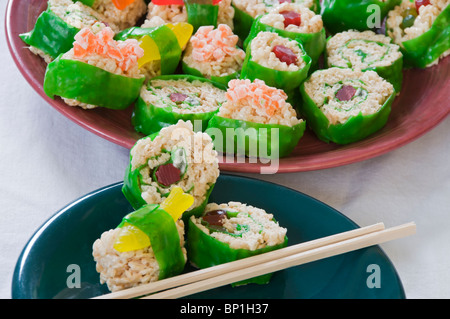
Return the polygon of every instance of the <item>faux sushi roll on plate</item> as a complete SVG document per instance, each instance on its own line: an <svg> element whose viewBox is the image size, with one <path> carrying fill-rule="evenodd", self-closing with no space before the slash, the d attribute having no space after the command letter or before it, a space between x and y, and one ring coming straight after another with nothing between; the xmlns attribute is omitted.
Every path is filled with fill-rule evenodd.
<svg viewBox="0 0 450 319"><path fill-rule="evenodd" d="M189 220L187 235L187 251L189 262L196 267L202 269L279 249L287 246L287 229L279 225L273 215L260 208L238 202L230 202L221 204L211 203L207 205L204 213L198 217L192 216ZM251 283L264 284L269 282L272 274L271 273L232 284L239 285Z"/></svg>
<svg viewBox="0 0 450 319"><path fill-rule="evenodd" d="M248 36L244 42L244 47L247 47L249 42L261 32L272 32L277 33L281 36L301 42L305 50L312 60L312 64L315 68L320 56L325 48L326 38L326 34L323 25L322 17L303 5L298 3L293 3L286 2L274 7L265 14L257 17L252 25L251 29Z"/></svg>
<svg viewBox="0 0 450 319"><path fill-rule="evenodd" d="M147 205L125 216L116 228L106 231L93 244L93 256L96 263L96 269L100 276L100 283L106 283L109 290L113 292L141 285L180 274L183 270L187 260L184 236L184 223L180 216L193 202L193 196L184 194L181 188L174 188L170 194L160 205L156 204Z"/></svg>
<svg viewBox="0 0 450 319"><path fill-rule="evenodd" d="M184 192L194 197L194 202L183 215L183 219L187 219L190 215L202 213L220 173L218 163L217 153L213 148L212 140L207 134L200 132L194 132L192 123L179 120L177 124L164 128L160 132L138 140L130 152L130 163L125 173L124 184L122 189L123 193L135 210L147 204L157 204L162 202L168 195L174 187L181 187Z"/></svg>
<svg viewBox="0 0 450 319"><path fill-rule="evenodd" d="M403 78L403 57L399 45L392 43L392 39L382 34L377 34L372 31L346 31L336 34L328 39L326 49L326 63L328 67L337 67L359 69L363 71L372 70L376 72L382 77L392 84L398 94L401 90Z"/></svg>
<svg viewBox="0 0 450 319"><path fill-rule="evenodd" d="M138 97L145 78L139 70L138 61L144 53L137 40L131 39L124 41L113 41L114 33L110 28L106 27L96 34L86 27L76 34L73 48L61 55L47 66L43 87L46 94L50 97L60 96L66 104L87 109L102 107L113 109L124 109L131 105Z"/></svg>
<svg viewBox="0 0 450 319"><path fill-rule="evenodd" d="M83 0L84 2L89 4L94 10L102 14L110 21L119 27L120 31L121 30L137 25L135 24L145 15L147 11L147 7L146 0Z"/></svg>
<svg viewBox="0 0 450 319"><path fill-rule="evenodd" d="M256 158L275 159L289 155L298 143L305 130L305 121L298 118L295 109L286 101L288 97L284 91L267 85L261 80L257 79L253 81L246 80L230 80L226 96L227 100L220 108L218 113L210 120L206 131L213 139L215 150L226 154Z"/></svg>
<svg viewBox="0 0 450 319"><path fill-rule="evenodd" d="M47 10L41 13L37 19L34 28L29 33L20 34L21 39L28 45L31 52L42 57L48 64L61 54L65 53L71 49L73 45L75 35L83 28L89 28L92 32L96 33L108 25L115 33L119 31L118 27L104 16L83 3L79 1L63 0L49 0Z"/></svg>
<svg viewBox="0 0 450 319"><path fill-rule="evenodd" d="M177 123L180 120L193 122L195 131L204 131L211 117L218 112L219 108L225 101L226 87L206 79L188 75L168 75L154 78L149 81L148 84L143 86L132 116L132 123L136 130L146 135L149 135L159 131L163 128Z"/></svg>
<svg viewBox="0 0 450 319"><path fill-rule="evenodd" d="M307 77L311 64L311 59L304 50L301 42L280 36L276 33L270 32L259 32L257 36L251 40L246 51L246 56L241 73L241 79L249 79L252 81L256 79L263 80L266 85L276 87L283 90L292 100L300 85Z"/></svg>
<svg viewBox="0 0 450 319"><path fill-rule="evenodd" d="M232 79L239 78L240 73L245 56L245 52L237 46L238 40L238 36L234 35L230 27L224 24L220 24L217 28L210 26L201 26L191 38L184 53L182 61L182 69L184 73L204 77L225 85Z"/></svg>
<svg viewBox="0 0 450 319"><path fill-rule="evenodd" d="M333 142L339 144L346 144L358 141L381 129L387 122L396 93L393 85L382 78L375 71L364 71L332 67L328 69L315 71L300 87L303 100L299 111L320 140L327 142Z"/></svg>
<svg viewBox="0 0 450 319"><path fill-rule="evenodd" d="M388 36L392 38L394 42L400 46L404 57L404 65L408 67L425 68L437 64L439 60L450 54L450 0L445 0L413 1L403 0L400 5L395 7L394 10L390 11L386 20L386 32Z"/></svg>
<svg viewBox="0 0 450 319"><path fill-rule="evenodd" d="M244 41L247 37L256 18L267 13L281 4L288 2L285 0L232 0L233 7L235 8L234 22L235 28L235 33ZM300 4L316 13L320 12L320 0L291 0L292 3Z"/></svg>

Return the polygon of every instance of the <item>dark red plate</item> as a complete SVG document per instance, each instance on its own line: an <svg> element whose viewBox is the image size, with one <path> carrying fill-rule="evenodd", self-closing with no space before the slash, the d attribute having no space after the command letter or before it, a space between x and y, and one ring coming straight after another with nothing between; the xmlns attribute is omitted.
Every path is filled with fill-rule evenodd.
<svg viewBox="0 0 450 319"><path fill-rule="evenodd" d="M369 159L381 155L398 148L418 138L439 124L450 112L450 82L448 74L450 74L450 56L437 65L423 70L415 69L405 71L403 87L401 93L394 102L391 115L386 126L380 131L362 141L344 146L332 144L327 144L318 140L311 131L307 130L297 147L289 157L280 159L278 173L308 171L340 166ZM46 0L10 0L7 7L5 21L6 37L11 54L20 71L33 88L54 108L73 121L88 130L114 143L130 149L142 135L135 132L130 122L132 111L132 107L122 111L104 109L84 110L80 108L68 106L59 98L52 100L45 95L42 87L46 64L42 59L32 54L26 47L18 35L32 29L38 16L46 7ZM263 164L257 163L231 161L221 158L220 169L226 171L256 173L260 173Z"/></svg>

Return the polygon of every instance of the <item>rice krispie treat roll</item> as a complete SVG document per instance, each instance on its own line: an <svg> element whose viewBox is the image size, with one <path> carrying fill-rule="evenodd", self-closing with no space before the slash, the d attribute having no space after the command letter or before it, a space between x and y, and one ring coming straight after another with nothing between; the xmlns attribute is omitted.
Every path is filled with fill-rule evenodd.
<svg viewBox="0 0 450 319"><path fill-rule="evenodd" d="M227 100L220 108L218 113L211 118L206 132L213 137L215 149L219 152L236 155L263 158L276 158L288 156L298 143L305 130L305 121L297 118L296 112L292 105L286 101L288 97L284 91L267 85L261 80L257 79L253 81L246 80L230 80L226 96Z"/></svg>
<svg viewBox="0 0 450 319"><path fill-rule="evenodd" d="M391 110L391 105L396 95L392 84L383 79L375 71L364 71L332 67L328 69L315 71L308 80L304 82L300 88L303 99L299 112L304 116L309 125L318 137L325 142L333 142L339 144L346 144L358 141L381 129L386 123Z"/></svg>
<svg viewBox="0 0 450 319"><path fill-rule="evenodd" d="M190 218L187 234L187 249L189 261L195 266L202 269L275 250L287 246L287 229L283 227L274 219L273 215L260 208L238 202L231 202L220 204L212 203L208 204L202 216ZM267 274L232 284L235 286L250 283L265 284L269 282L272 274Z"/></svg>
<svg viewBox="0 0 450 319"><path fill-rule="evenodd" d="M195 0L155 0L148 4L148 10L147 19L157 16L162 18L166 23L183 22L187 22L193 25L195 30L202 26L210 25L215 26L222 24L226 24L233 29L234 25L233 23L234 9L231 5L231 0L206 0L201 1Z"/></svg>
<svg viewBox="0 0 450 319"><path fill-rule="evenodd" d="M245 52L237 46L238 36L234 35L230 27L224 24L220 24L217 28L210 26L201 26L191 38L188 44L182 60L182 68L184 73L206 78L225 85L232 79L239 78L240 73L245 56Z"/></svg>
<svg viewBox="0 0 450 319"><path fill-rule="evenodd" d="M403 78L403 56L398 45L393 43L390 38L382 34L377 34L372 31L346 31L336 34L328 39L326 49L326 65L329 67L336 67L358 69L363 71L372 70L376 72L382 77L392 84L397 93L400 92Z"/></svg>
<svg viewBox="0 0 450 319"><path fill-rule="evenodd" d="M183 270L187 259L184 237L184 222L180 218L182 214L193 202L193 196L184 194L181 188L174 188L166 200L159 205L155 204L147 205L125 216L117 227L103 233L93 244L93 256L96 263L96 269L100 276L100 283L106 283L109 290L113 292L145 284L180 274Z"/></svg>
<svg viewBox="0 0 450 319"><path fill-rule="evenodd" d="M163 128L175 124L180 120L192 122L196 131L201 131L206 130L207 125L212 116L218 112L219 108L225 101L226 87L203 78L186 75L168 75L154 78L142 87L140 95L136 104L132 118L132 122L134 127L137 131L147 135L157 132Z"/></svg>
<svg viewBox="0 0 450 319"><path fill-rule="evenodd" d="M349 30L356 30L361 31L370 30L376 28L380 28L382 23L388 12L401 2L401 0L365 0L361 1L345 0L333 1L335 0L323 0L321 4L321 13L326 29L331 33L336 33Z"/></svg>
<svg viewBox="0 0 450 319"><path fill-rule="evenodd" d="M130 163L126 171L122 192L133 207L135 209L147 204L160 204L174 187L181 187L184 192L194 197L194 202L182 216L187 219L190 215L202 213L219 175L217 152L213 148L212 140L207 134L200 132L194 132L192 123L179 120L177 124L164 128L160 132L138 140L130 152Z"/></svg>
<svg viewBox="0 0 450 319"><path fill-rule="evenodd" d="M299 4L311 10L316 13L320 13L320 0L293 0L289 1L283 0L232 0L233 7L235 8L234 23L235 26L234 31L243 41L247 38L255 18L265 14L277 7L279 5L287 2L292 3Z"/></svg>
<svg viewBox="0 0 450 319"><path fill-rule="evenodd" d="M80 1L74 2L70 0L49 0L47 10L41 13L37 19L34 29L29 32L24 34L20 34L21 39L28 45L31 52L42 57L48 64L59 56L59 55L68 51L72 48L75 36L82 28L89 28L92 32L97 33L108 25L115 33L120 30L113 22Z"/></svg>
<svg viewBox="0 0 450 319"><path fill-rule="evenodd" d="M267 13L256 18L252 26L249 34L247 38L244 42L245 49L249 42L261 32L273 32L290 39L300 41L308 55L312 58L312 63L314 67L317 63L319 58L325 48L326 38L325 30L323 26L322 17L301 4L285 2L274 7Z"/></svg>
<svg viewBox="0 0 450 319"><path fill-rule="evenodd" d="M403 0L400 5L395 7L388 15L386 21L386 32L388 36L392 38L394 42L400 46L404 57L404 65L407 67L425 68L437 64L439 60L450 54L450 0L445 0L413 1Z"/></svg>
<svg viewBox="0 0 450 319"><path fill-rule="evenodd" d="M146 15L147 9L147 5L145 0L87 0L93 2L91 6L94 10L102 14L110 21L119 27L120 30L122 30L136 25L140 18Z"/></svg>
<svg viewBox="0 0 450 319"><path fill-rule="evenodd" d="M241 79L249 79L252 81L256 79L263 80L266 85L276 87L283 90L292 99L301 83L307 78L309 70L311 66L311 59L306 53L302 46L301 42L280 36L276 33L270 32L259 32L257 36L251 40L246 51L246 56L241 73Z"/></svg>
<svg viewBox="0 0 450 319"><path fill-rule="evenodd" d="M76 34L73 48L59 57L48 65L45 75L43 89L50 98L60 96L66 104L87 109L102 107L113 109L124 109L131 105L137 98L145 78L138 69L138 61L143 55L143 51L136 39L130 39L123 41L113 41L114 32L107 26L96 34L86 27Z"/></svg>

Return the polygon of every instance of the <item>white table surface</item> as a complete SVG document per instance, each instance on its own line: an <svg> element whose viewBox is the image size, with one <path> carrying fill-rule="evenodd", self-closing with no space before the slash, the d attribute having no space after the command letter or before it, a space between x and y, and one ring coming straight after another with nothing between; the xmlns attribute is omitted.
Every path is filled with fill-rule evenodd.
<svg viewBox="0 0 450 319"><path fill-rule="evenodd" d="M20 74L11 57L6 44L3 20L2 19L0 37L0 217L0 298L6 299L11 298L11 280L16 262L24 246L36 230L57 211L74 200L94 190L122 180L128 161L129 151L89 132L64 117L39 97ZM341 167L310 172L272 175L245 175L284 185L302 192L324 202L347 216L361 226L382 222L389 227L412 221L417 223L417 235L381 245L397 269L408 298L450 298L450 117L419 139L399 149L373 159ZM0 15L3 19L7 1L0 1Z"/></svg>

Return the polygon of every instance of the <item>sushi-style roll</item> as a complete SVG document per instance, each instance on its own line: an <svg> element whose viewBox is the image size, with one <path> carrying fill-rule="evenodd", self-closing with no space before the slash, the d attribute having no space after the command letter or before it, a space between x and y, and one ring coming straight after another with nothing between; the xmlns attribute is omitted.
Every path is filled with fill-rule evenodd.
<svg viewBox="0 0 450 319"><path fill-rule="evenodd" d="M413 1L403 0L400 5L395 7L388 15L386 21L386 32L388 36L392 38L394 42L400 46L404 57L404 65L408 67L425 68L437 64L439 60L450 54L450 0L445 0Z"/></svg>
<svg viewBox="0 0 450 319"><path fill-rule="evenodd" d="M252 81L256 79L263 80L266 85L276 87L283 90L291 99L294 98L294 93L298 92L299 85L307 78L309 70L311 66L311 59L304 50L301 42L280 36L276 33L270 32L259 32L257 36L251 40L246 51L246 56L241 73L241 79L249 79Z"/></svg>
<svg viewBox="0 0 450 319"><path fill-rule="evenodd" d="M327 142L333 142L339 144L346 144L358 141L381 129L387 122L396 93L393 85L382 78L375 71L364 71L332 67L328 69L315 71L300 87L303 100L299 111L320 140Z"/></svg>
<svg viewBox="0 0 450 319"><path fill-rule="evenodd" d="M224 24L220 24L217 28L210 26L201 26L191 38L184 54L182 61L182 68L184 73L207 78L222 84L227 85L229 80L239 78L240 73L245 56L245 52L237 46L238 36L234 35L230 27Z"/></svg>
<svg viewBox="0 0 450 319"><path fill-rule="evenodd" d="M110 21L119 27L120 31L121 30L137 25L135 24L146 14L147 10L147 5L145 0L86 0L92 3L91 6L94 10L102 14Z"/></svg>
<svg viewBox="0 0 450 319"><path fill-rule="evenodd" d="M29 33L20 34L21 39L28 45L31 52L42 57L48 64L59 56L59 55L68 51L72 48L75 36L82 28L89 28L92 32L96 33L108 26L115 32L119 31L118 27L104 16L81 2L74 2L70 0L49 0L47 10L41 13L38 18L33 29Z"/></svg>
<svg viewBox="0 0 450 319"><path fill-rule="evenodd" d="M331 33L336 33L349 30L356 30L361 31L370 30L376 28L380 28L382 23L388 12L401 2L401 0L365 0L361 1L347 0L341 0L337 1L333 0L323 0L321 4L321 13L326 29Z"/></svg>
<svg viewBox="0 0 450 319"><path fill-rule="evenodd" d="M273 215L260 208L238 202L230 202L221 204L211 203L207 205L203 214L198 217L193 216L188 220L187 241L187 252L189 261L196 267L201 269L272 251L287 246L287 229L279 225ZM237 285L250 283L265 284L269 282L272 274L267 274L232 284Z"/></svg>
<svg viewBox="0 0 450 319"><path fill-rule="evenodd" d="M135 130L144 134L149 135L159 131L163 128L175 124L180 120L193 122L195 131L204 131L211 117L218 112L219 108L225 101L226 86L221 85L203 78L187 75L168 75L154 78L149 81L148 84L143 86L132 116L132 122Z"/></svg>
<svg viewBox="0 0 450 319"><path fill-rule="evenodd" d="M138 61L144 53L137 40L133 39L122 41L113 40L114 32L107 26L95 35L90 29L85 28L75 35L75 40L73 48L61 55L47 66L43 85L45 93L51 98L59 95L68 105L77 106L86 109L101 107L113 109L124 109L131 105L138 97L145 78L141 73L138 67Z"/></svg>
<svg viewBox="0 0 450 319"><path fill-rule="evenodd" d="M126 170L122 192L135 210L149 203L161 203L174 187L181 187L183 191L194 197L194 202L191 206L183 215L183 219L187 219L190 215L199 214L204 210L219 174L217 153L213 148L212 140L207 134L200 132L194 132L192 123L179 120L177 124L164 128L159 132L138 140L130 152L130 163Z"/></svg>
<svg viewBox="0 0 450 319"><path fill-rule="evenodd" d="M106 283L109 290L113 292L145 284L180 274L183 270L187 259L184 236L184 222L180 218L182 214L193 202L193 196L184 194L181 188L175 188L161 204L149 204L125 216L116 228L104 232L93 244L93 257L96 264L96 269L100 276L100 280L102 284Z"/></svg>
<svg viewBox="0 0 450 319"><path fill-rule="evenodd" d="M234 23L235 26L234 31L243 41L247 38L255 18L265 14L277 7L277 6L288 1L285 0L232 0L233 7L235 8ZM300 4L316 13L320 12L320 0L291 0L292 3Z"/></svg>
<svg viewBox="0 0 450 319"><path fill-rule="evenodd" d="M337 67L359 69L363 71L372 70L376 72L382 77L392 84L398 94L401 89L403 77L403 56L398 45L393 43L390 38L382 34L377 34L372 31L345 31L336 34L328 39L326 49L326 58L328 67Z"/></svg>
<svg viewBox="0 0 450 319"><path fill-rule="evenodd" d="M320 56L325 49L326 39L326 34L323 25L322 17L301 4L285 2L274 7L267 13L256 18L253 23L249 34L247 38L244 42L244 47L247 47L249 42L261 32L273 32L290 39L300 41L303 45L305 51L311 57L313 66L316 66Z"/></svg>
<svg viewBox="0 0 450 319"><path fill-rule="evenodd" d="M220 24L226 24L231 28L233 28L234 9L231 5L231 0L155 0L148 4L148 8L147 19L157 16L163 19L166 23L183 22L187 22L193 25L195 30L202 26L209 25L216 26Z"/></svg>
<svg viewBox="0 0 450 319"><path fill-rule="evenodd" d="M193 32L193 26L187 23L182 22L171 24L166 24L160 19L147 20L144 26L128 28L122 31L115 36L115 40L125 41L127 39L137 39L144 51L143 57L138 60L138 65L141 72L145 75L147 80L160 75L174 74L177 69L181 59L182 53L186 46Z"/></svg>
<svg viewBox="0 0 450 319"><path fill-rule="evenodd" d="M295 109L286 101L288 97L284 91L267 85L262 80L256 79L252 82L248 79L240 80L230 80L226 96L227 100L220 108L218 113L210 120L206 131L213 139L215 149L219 152L241 156L275 159L289 155L298 143L305 130L305 121L298 119Z"/></svg>

